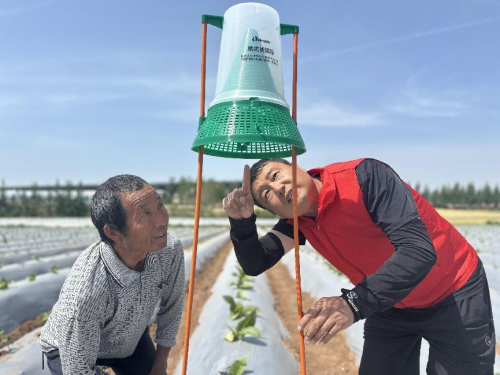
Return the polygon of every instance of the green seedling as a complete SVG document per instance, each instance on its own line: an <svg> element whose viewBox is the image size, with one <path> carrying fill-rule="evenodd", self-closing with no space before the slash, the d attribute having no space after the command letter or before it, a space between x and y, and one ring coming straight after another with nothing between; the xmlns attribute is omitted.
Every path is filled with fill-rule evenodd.
<svg viewBox="0 0 500 375"><path fill-rule="evenodd" d="M52 273L57 274L58 272L58 267L55 265L54 264L50 270Z"/></svg>
<svg viewBox="0 0 500 375"><path fill-rule="evenodd" d="M249 314L255 311L256 313L260 312L260 310L257 306L250 305L244 306L242 302L237 302L230 296L227 295L223 296L224 300L230 305L230 319L232 320L236 320Z"/></svg>
<svg viewBox="0 0 500 375"><path fill-rule="evenodd" d="M36 261L40 262L40 260L39 256L35 256L37 255L33 256L32 255L32 259Z"/></svg>
<svg viewBox="0 0 500 375"><path fill-rule="evenodd" d="M229 375L242 375L244 372L247 366L247 358L245 357L234 361L229 370Z"/></svg>
<svg viewBox="0 0 500 375"><path fill-rule="evenodd" d="M236 297L243 300L247 300L249 299L244 293L242 290L238 290L238 293L237 291Z"/></svg>
<svg viewBox="0 0 500 375"><path fill-rule="evenodd" d="M8 283L6 279L4 278L3 277L0 281L0 290L4 290L8 289Z"/></svg>
<svg viewBox="0 0 500 375"><path fill-rule="evenodd" d="M42 321L45 323L48 319L51 313L51 310L48 311L43 313L42 316Z"/></svg>
<svg viewBox="0 0 500 375"><path fill-rule="evenodd" d="M235 286L238 288L236 289L245 290L249 290L253 289L253 278L245 274L243 270L240 266L236 266L237 272L233 272L232 275L238 278L236 282L232 282L231 281L230 286Z"/></svg>
<svg viewBox="0 0 500 375"><path fill-rule="evenodd" d="M256 317L256 312L254 311L244 319L239 321L234 331L230 326L227 327L231 330L224 337L227 341L232 342L240 340L243 336L247 335L256 337L260 337L260 333L259 328L255 327Z"/></svg>
<svg viewBox="0 0 500 375"><path fill-rule="evenodd" d="M28 280L31 282L35 281L36 277L35 273L33 272L28 276Z"/></svg>
<svg viewBox="0 0 500 375"><path fill-rule="evenodd" d="M3 267L1 263L0 264L0 269Z"/></svg>
<svg viewBox="0 0 500 375"><path fill-rule="evenodd" d="M4 330L2 329L0 329L0 344L4 344L8 342L10 340L9 337L5 336L3 336L4 334Z"/></svg>
<svg viewBox="0 0 500 375"><path fill-rule="evenodd" d="M5 245L8 244L8 240L6 236L4 235L6 234L2 234L2 240Z"/></svg>

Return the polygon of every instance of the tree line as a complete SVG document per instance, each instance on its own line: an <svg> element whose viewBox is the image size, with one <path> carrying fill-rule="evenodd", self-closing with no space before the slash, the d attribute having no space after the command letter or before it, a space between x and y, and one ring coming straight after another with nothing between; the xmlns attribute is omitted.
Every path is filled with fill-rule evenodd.
<svg viewBox="0 0 500 375"><path fill-rule="evenodd" d="M57 182L52 191L42 193L35 182L29 190L11 193L2 181L0 188L0 217L70 217L89 216L90 195L84 194L83 187L81 183L75 185L68 181L64 186ZM433 189L418 183L413 186L427 200L434 206L439 208L488 209L500 209L500 190L498 185L491 187L488 183L481 187L477 187L472 183L464 185L457 183L452 186L444 186ZM188 178L182 178L178 181L171 179L165 190L159 191L164 203L170 206L194 205L196 197L196 182ZM222 200L229 191L241 186L241 182L218 182L211 179L203 181L201 202L203 207L220 207Z"/></svg>

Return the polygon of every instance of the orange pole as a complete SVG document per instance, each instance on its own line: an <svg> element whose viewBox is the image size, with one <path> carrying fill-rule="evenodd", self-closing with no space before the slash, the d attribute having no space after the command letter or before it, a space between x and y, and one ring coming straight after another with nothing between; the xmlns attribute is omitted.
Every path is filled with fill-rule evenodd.
<svg viewBox="0 0 500 375"><path fill-rule="evenodd" d="M299 233L297 198L297 162L296 147L293 145L292 152L292 167L293 189L293 203L294 225L294 236L295 258L296 285L297 297L298 322L302 319L303 315L301 287L300 261L299 244ZM298 34L294 32L293 47L293 74L292 109L292 119L297 123L297 63L298 41ZM306 375L306 363L304 337L302 330L299 334L301 367L301 374Z"/></svg>
<svg viewBox="0 0 500 375"><path fill-rule="evenodd" d="M197 252L199 230L200 210L201 196L202 180L203 158L203 146L199 147L196 196L195 217L193 239L192 254L190 272L190 276L188 294L188 302L186 320L185 336L183 352L182 375L186 375L188 358L190 333L191 318L193 297L196 268ZM202 23L202 50L201 73L201 86L200 109L200 117L204 117L205 113L205 88L206 66L206 41L207 23Z"/></svg>

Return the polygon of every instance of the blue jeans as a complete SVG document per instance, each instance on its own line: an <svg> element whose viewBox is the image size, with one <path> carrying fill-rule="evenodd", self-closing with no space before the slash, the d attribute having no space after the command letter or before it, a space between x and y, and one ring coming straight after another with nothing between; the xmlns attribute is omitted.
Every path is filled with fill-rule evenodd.
<svg viewBox="0 0 500 375"><path fill-rule="evenodd" d="M97 359L96 365L111 367L114 372L118 375L148 375L151 371L153 365L155 354L155 349L153 344L149 335L149 326L140 339L134 352L131 356L125 358ZM52 375L63 375L59 350L54 350L49 352L45 353L47 360L47 365Z"/></svg>

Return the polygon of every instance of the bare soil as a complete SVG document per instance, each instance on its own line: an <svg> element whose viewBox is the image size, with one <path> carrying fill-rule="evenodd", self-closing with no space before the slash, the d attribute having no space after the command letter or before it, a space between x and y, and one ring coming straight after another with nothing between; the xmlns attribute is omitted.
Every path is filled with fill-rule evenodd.
<svg viewBox="0 0 500 375"><path fill-rule="evenodd" d="M0 348L4 347L10 344L24 336L26 334L39 327L43 326L46 323L42 316L46 313L41 313L34 319L29 320L24 322L13 330L7 334L0 335ZM7 341L3 343L2 342L5 337ZM0 351L0 357L4 351Z"/></svg>
<svg viewBox="0 0 500 375"><path fill-rule="evenodd" d="M300 354L297 313L297 309L295 279L291 277L287 268L279 262L272 268L265 273L269 276L271 290L274 297L276 310L285 327L290 334L289 338L284 340L286 346L299 363L298 374L300 374ZM341 332L330 340L326 345L322 346L318 344L312 345L305 341L306 365L307 374L322 375L353 375L358 374L358 369L354 362L354 355L347 345L347 340L344 332ZM303 307L304 312L318 300L307 293L302 292Z"/></svg>

